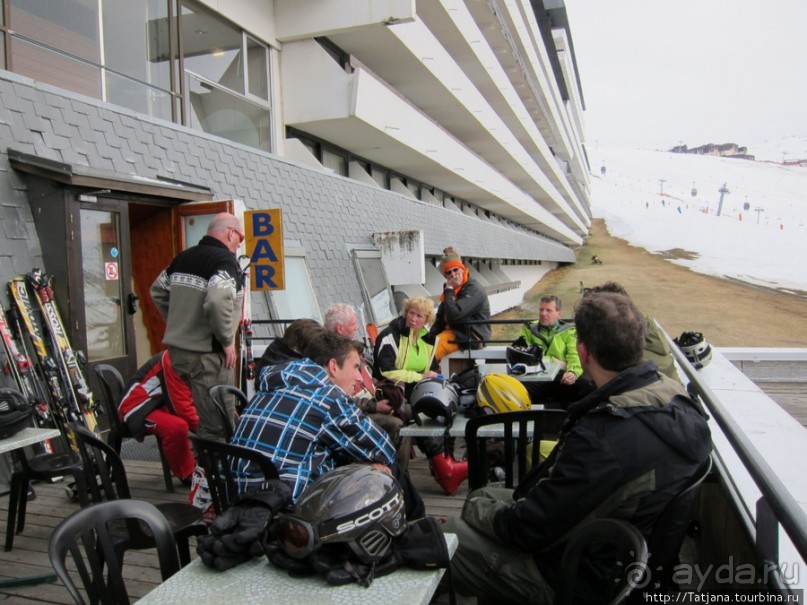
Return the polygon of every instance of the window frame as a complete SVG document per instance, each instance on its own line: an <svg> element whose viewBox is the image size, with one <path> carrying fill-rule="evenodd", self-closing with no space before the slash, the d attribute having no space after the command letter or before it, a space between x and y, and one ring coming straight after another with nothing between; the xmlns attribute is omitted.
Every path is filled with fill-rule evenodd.
<svg viewBox="0 0 807 605"><path fill-rule="evenodd" d="M375 248L354 247L350 252L362 293L365 307L370 320L380 328L387 325L398 316L394 301L394 294L384 267L381 256L381 251ZM361 266L361 261L367 259L377 260L380 268L385 288L374 295L369 292L366 279ZM385 299L377 298L384 291L389 315L382 317L378 316Z"/></svg>
<svg viewBox="0 0 807 605"><path fill-rule="evenodd" d="M307 287L307 297L314 305L308 305L316 311L315 316L310 318L322 322L322 314L311 276L306 249L297 242L290 242L284 239L284 268L288 287L289 277L293 273L287 263L290 258L302 260L303 276L303 282ZM270 307L270 316L276 319L285 319L292 320L301 318L305 316L291 317L282 317L280 313L280 307L276 298L282 296L286 298L284 305L289 308L295 308L295 305L289 303L288 296L289 287L279 292L278 290L268 291L267 302Z"/></svg>

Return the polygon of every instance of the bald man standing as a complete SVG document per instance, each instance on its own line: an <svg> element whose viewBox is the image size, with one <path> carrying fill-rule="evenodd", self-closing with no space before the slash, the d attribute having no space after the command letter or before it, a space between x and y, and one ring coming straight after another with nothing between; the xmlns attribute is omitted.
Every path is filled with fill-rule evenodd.
<svg viewBox="0 0 807 605"><path fill-rule="evenodd" d="M244 230L238 218L228 213L220 213L213 217L204 236L197 245L179 253L167 268L161 272L151 287L151 295L159 311L166 320L166 329L163 342L168 348L175 372L190 384L199 419L198 436L222 441L226 435L220 416L208 394L208 388L215 384L233 384L233 370L236 360L235 337L241 318L242 287L239 267L235 254L244 238ZM234 419L234 401L228 414Z"/></svg>

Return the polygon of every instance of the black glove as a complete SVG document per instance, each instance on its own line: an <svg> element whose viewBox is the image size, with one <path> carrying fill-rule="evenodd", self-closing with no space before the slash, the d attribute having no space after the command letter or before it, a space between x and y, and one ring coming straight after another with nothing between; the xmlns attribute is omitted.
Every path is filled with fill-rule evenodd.
<svg viewBox="0 0 807 605"><path fill-rule="evenodd" d="M248 552L235 552L231 551L224 546L220 539L212 535L207 535L199 538L197 545L197 551L203 563L207 566L221 571L225 571L250 559L253 556Z"/></svg>
<svg viewBox="0 0 807 605"><path fill-rule="evenodd" d="M234 552L243 552L249 549L252 544L258 541L268 524L273 519L273 511L260 503L250 501L241 503L229 509L215 520L211 526L211 533L215 536L220 538L227 548Z"/></svg>
<svg viewBox="0 0 807 605"><path fill-rule="evenodd" d="M264 491L247 494L241 498L229 509L217 517L211 526L211 534L198 541L196 550L205 565L221 570L228 569L249 559L264 554L261 539L275 514L289 505L291 493L289 486L279 480L271 480Z"/></svg>

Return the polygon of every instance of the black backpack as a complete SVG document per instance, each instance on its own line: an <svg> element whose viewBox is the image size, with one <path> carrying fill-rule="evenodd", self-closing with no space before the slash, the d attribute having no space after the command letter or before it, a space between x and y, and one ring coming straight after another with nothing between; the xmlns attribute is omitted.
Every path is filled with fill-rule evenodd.
<svg viewBox="0 0 807 605"><path fill-rule="evenodd" d="M458 405L459 411L467 416L473 415L476 407L476 396L478 388L481 383L482 377L478 365L474 365L461 371L456 373L450 377L449 382L457 386L459 393L459 401Z"/></svg>
<svg viewBox="0 0 807 605"><path fill-rule="evenodd" d="M33 409L26 403L21 393L11 388L2 388L0 391L0 439L6 439L16 434L28 426L33 426L30 419L33 414Z"/></svg>

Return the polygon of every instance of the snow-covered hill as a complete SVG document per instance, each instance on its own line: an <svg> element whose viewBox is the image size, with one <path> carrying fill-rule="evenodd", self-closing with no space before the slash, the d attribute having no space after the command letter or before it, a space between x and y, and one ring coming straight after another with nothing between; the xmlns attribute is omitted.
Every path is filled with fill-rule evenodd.
<svg viewBox="0 0 807 605"><path fill-rule="evenodd" d="M696 258L673 261L703 273L736 279L763 286L796 292L807 297L807 167L786 166L769 161L753 161L652 151L595 149L590 152L592 171L592 207L594 216L606 218L610 233L654 252L681 249L693 253ZM788 158L795 158L798 143L784 141L778 147L772 144L766 154L789 146ZM730 193L724 194L721 215L717 216L723 184ZM760 153L749 146L749 153Z"/></svg>
<svg viewBox="0 0 807 605"><path fill-rule="evenodd" d="M749 154L755 156L756 161L765 161L781 163L785 161L800 160L807 160L807 137L790 137L780 140L766 141L748 145L747 146Z"/></svg>

